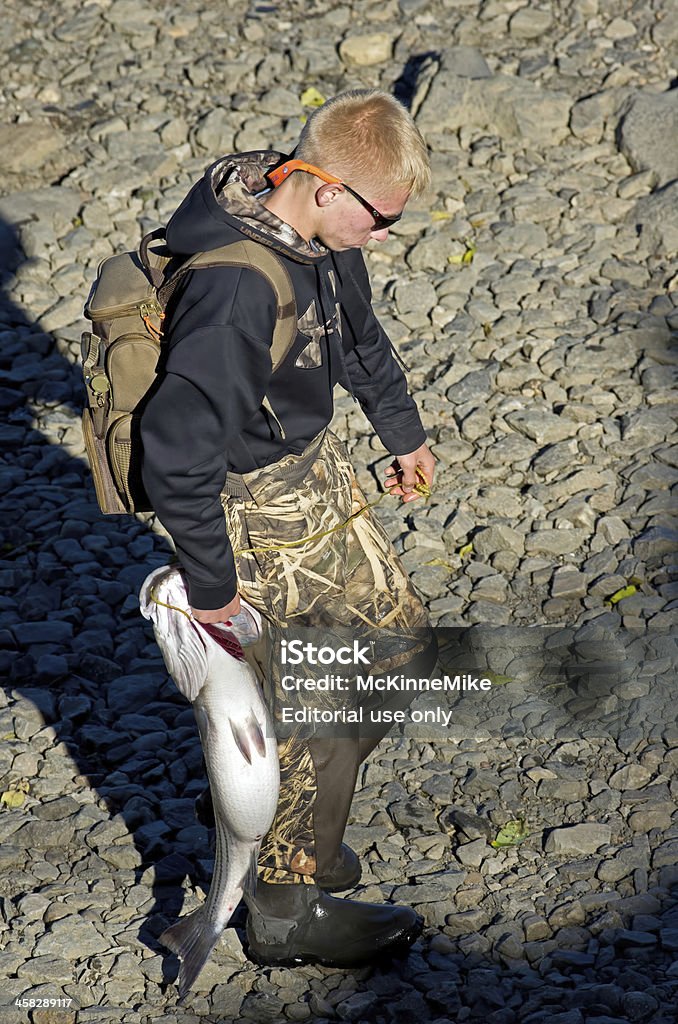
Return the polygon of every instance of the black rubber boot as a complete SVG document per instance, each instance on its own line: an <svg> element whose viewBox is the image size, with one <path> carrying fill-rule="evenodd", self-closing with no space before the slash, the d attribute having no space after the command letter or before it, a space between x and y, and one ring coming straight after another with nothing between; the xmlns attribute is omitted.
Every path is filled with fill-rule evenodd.
<svg viewBox="0 0 678 1024"><path fill-rule="evenodd" d="M315 885L271 884L258 881L255 898L246 896L249 912L247 923L247 954L250 960L261 965L294 966L304 964L319 964L332 967L353 967L368 964L390 956L405 954L422 930L424 921L412 908L387 905L378 905L334 898L325 894Z"/></svg>

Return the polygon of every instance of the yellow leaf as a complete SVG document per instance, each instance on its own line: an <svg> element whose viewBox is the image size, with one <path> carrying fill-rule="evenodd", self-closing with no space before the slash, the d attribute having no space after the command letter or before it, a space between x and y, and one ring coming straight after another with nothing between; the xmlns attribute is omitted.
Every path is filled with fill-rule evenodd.
<svg viewBox="0 0 678 1024"><path fill-rule="evenodd" d="M528 838L529 833L527 831L524 819L510 820L501 828L496 837L490 844L494 849L499 849L518 845Z"/></svg>
<svg viewBox="0 0 678 1024"><path fill-rule="evenodd" d="M493 685L503 685L509 683L513 681L510 677L500 674L495 674L490 672L486 672L485 675L490 680Z"/></svg>
<svg viewBox="0 0 678 1024"><path fill-rule="evenodd" d="M5 741L9 741L17 739L16 734L13 732L8 732L1 737L1 739Z"/></svg>
<svg viewBox="0 0 678 1024"><path fill-rule="evenodd" d="M604 603L613 606L626 598L631 596L636 593L638 588L635 584L629 584L629 585L618 590L607 599Z"/></svg>
<svg viewBox="0 0 678 1024"><path fill-rule="evenodd" d="M301 95L300 99L301 103L304 107L321 107L326 102L326 98L314 87L307 87Z"/></svg>
<svg viewBox="0 0 678 1024"><path fill-rule="evenodd" d="M453 565L441 558L435 558L422 563L427 566L439 567L443 567L453 572L455 568Z"/></svg>
<svg viewBox="0 0 678 1024"><path fill-rule="evenodd" d="M473 552L473 542L469 542L460 548L457 553L462 559Z"/></svg>
<svg viewBox="0 0 678 1024"><path fill-rule="evenodd" d="M430 214L432 221L441 221L450 219L452 215L446 211L431 211Z"/></svg>
<svg viewBox="0 0 678 1024"><path fill-rule="evenodd" d="M470 246L465 242L466 248L463 254L452 254L448 256L448 263L458 265L468 265L472 263L476 250L476 246Z"/></svg>
<svg viewBox="0 0 678 1024"><path fill-rule="evenodd" d="M10 808L17 808L23 805L25 798L25 793L20 791L10 789L2 793L0 797L0 803Z"/></svg>

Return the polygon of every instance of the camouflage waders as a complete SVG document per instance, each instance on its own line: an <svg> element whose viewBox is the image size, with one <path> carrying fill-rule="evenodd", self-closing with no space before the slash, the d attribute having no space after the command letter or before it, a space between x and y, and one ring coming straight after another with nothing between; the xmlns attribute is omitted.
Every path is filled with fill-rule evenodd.
<svg viewBox="0 0 678 1024"><path fill-rule="evenodd" d="M336 532L298 547L249 552L248 548L270 548L336 527L367 503L358 486L344 445L327 430L299 456L288 456L272 465L230 480L222 497L229 535L235 553L239 592L271 625L271 634L279 636L297 627L324 637L343 631L343 636L376 638L374 667L366 671L383 673L389 670L424 676L436 661L426 613L383 528L369 510ZM281 785L277 815L261 849L259 875L265 882L310 883L330 869L337 856L356 783L358 766L390 726L378 725L365 734L359 726L342 729L339 735L310 736L296 727L279 734ZM292 670L279 665L279 653L269 639L255 648L253 657L275 718L279 709L280 679L283 673L307 674L301 665ZM337 695L314 693L312 703L331 706ZM388 705L405 707L413 695L397 695Z"/></svg>

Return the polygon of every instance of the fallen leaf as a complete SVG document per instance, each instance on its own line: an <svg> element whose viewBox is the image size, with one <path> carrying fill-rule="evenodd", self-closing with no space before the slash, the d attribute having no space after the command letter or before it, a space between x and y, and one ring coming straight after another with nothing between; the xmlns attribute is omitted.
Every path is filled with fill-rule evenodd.
<svg viewBox="0 0 678 1024"><path fill-rule="evenodd" d="M638 587L634 584L629 584L629 585L618 590L609 597L604 603L610 606L614 606L619 602L637 593Z"/></svg>
<svg viewBox="0 0 678 1024"><path fill-rule="evenodd" d="M443 567L453 572L456 567L450 563L441 558L435 558L422 563L426 566Z"/></svg>
<svg viewBox="0 0 678 1024"><path fill-rule="evenodd" d="M491 682L494 685L504 685L513 681L511 677L497 673L486 672L485 675Z"/></svg>
<svg viewBox="0 0 678 1024"><path fill-rule="evenodd" d="M0 797L0 804L4 805L11 809L21 807L25 800L25 795L19 792L9 790L11 791L4 791Z"/></svg>
<svg viewBox="0 0 678 1024"><path fill-rule="evenodd" d="M490 842L490 846L496 849L506 848L518 845L528 838L528 833L524 819L509 820L500 830L495 839Z"/></svg>
<svg viewBox="0 0 678 1024"><path fill-rule="evenodd" d="M470 265L472 262L476 251L476 247L465 242L466 247L464 253L448 255L448 263L458 265Z"/></svg>
<svg viewBox="0 0 678 1024"><path fill-rule="evenodd" d="M314 87L307 87L301 95L300 99L301 103L304 107L310 107L314 108L321 107L326 102L326 98Z"/></svg>
<svg viewBox="0 0 678 1024"><path fill-rule="evenodd" d="M466 556L472 553L474 549L473 546L473 542L469 542L460 548L457 553L462 560Z"/></svg>

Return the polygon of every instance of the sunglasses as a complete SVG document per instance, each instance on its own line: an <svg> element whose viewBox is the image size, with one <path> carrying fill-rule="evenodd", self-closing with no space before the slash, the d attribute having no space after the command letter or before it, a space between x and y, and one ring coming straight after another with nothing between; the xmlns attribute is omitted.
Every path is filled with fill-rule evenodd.
<svg viewBox="0 0 678 1024"><path fill-rule="evenodd" d="M373 231L377 231L390 227L401 219L402 212L395 216L387 217L383 215L369 202L339 178L301 160L293 159L288 161L266 174L267 178L275 188L288 178L290 174L296 170L300 170L314 175L327 183L340 184L368 211L374 220Z"/></svg>

